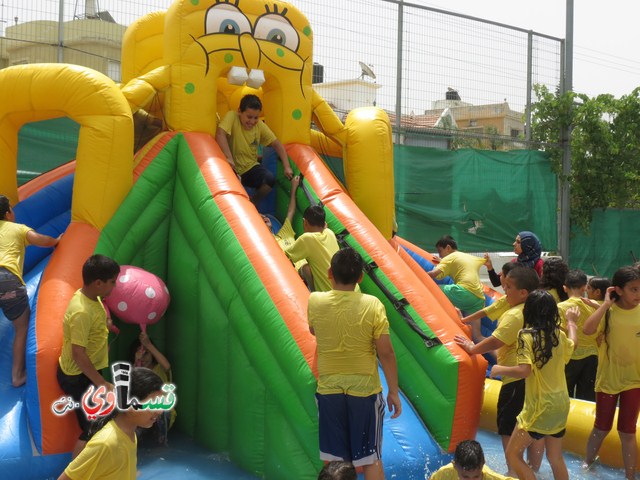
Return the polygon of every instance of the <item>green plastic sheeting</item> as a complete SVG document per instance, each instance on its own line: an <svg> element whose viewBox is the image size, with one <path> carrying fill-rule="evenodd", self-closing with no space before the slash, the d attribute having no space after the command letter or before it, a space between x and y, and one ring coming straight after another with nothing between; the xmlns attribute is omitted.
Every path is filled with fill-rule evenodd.
<svg viewBox="0 0 640 480"><path fill-rule="evenodd" d="M604 211L595 209L589 233L580 232L571 239L570 260L572 268L580 268L590 275L605 276L610 278L617 269L623 266L633 264L640 259L640 211L634 210L618 210L611 209Z"/></svg>
<svg viewBox="0 0 640 480"><path fill-rule="evenodd" d="M314 479L320 467L317 439L317 411L314 398L315 378L275 306L211 195L185 139L177 134L146 169L102 234L96 251L114 257L120 264L133 264L148 270L164 279L171 293L171 303L164 319L147 329L153 341L171 360L174 380L177 386L177 427L213 451L228 451L232 461L247 470L269 478L296 479ZM137 327L121 324L122 332L110 351L110 361L130 358L130 344L140 331Z"/></svg>
<svg viewBox="0 0 640 480"><path fill-rule="evenodd" d="M534 151L517 151L505 152L473 150L469 149L450 151L419 147L395 146L394 151L396 210L399 235L429 251L433 250L435 242L443 235L452 235L464 251L510 251L515 237L519 231L528 230L537 233L545 250L555 250L557 243L557 183L545 153Z"/></svg>
<svg viewBox="0 0 640 480"><path fill-rule="evenodd" d="M18 186L43 173L75 159L80 125L76 122L66 117L57 118L25 124L20 130L18 134Z"/></svg>

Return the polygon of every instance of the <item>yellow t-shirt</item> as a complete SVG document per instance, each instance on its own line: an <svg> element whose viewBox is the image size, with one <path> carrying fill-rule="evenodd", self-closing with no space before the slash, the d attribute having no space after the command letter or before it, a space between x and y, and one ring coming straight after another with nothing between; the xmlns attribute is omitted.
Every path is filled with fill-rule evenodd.
<svg viewBox="0 0 640 480"><path fill-rule="evenodd" d="M108 331L106 321L106 312L100 300L95 301L90 299L79 290L74 293L66 310L63 321L63 344L59 363L62 370L66 375L78 375L82 373L72 356L72 345L77 345L85 347L87 355L96 369L100 370L108 366Z"/></svg>
<svg viewBox="0 0 640 480"><path fill-rule="evenodd" d="M441 279L447 276L451 276L454 283L464 288L480 299L484 299L484 295L479 275L479 268L486 263L486 259L458 251L454 251L443 258L437 266L440 272L436 279Z"/></svg>
<svg viewBox="0 0 640 480"><path fill-rule="evenodd" d="M457 480L459 479L457 471L455 469L454 465L451 463L442 467L437 471L431 475L430 480ZM482 469L482 480L516 480L512 477L506 477L497 473L493 471L485 464Z"/></svg>
<svg viewBox="0 0 640 480"><path fill-rule="evenodd" d="M29 245L26 234L33 229L25 225L7 221L0 221L0 267L4 267L19 278L24 285L22 277L26 245Z"/></svg>
<svg viewBox="0 0 640 480"><path fill-rule="evenodd" d="M563 302L557 303L561 321L561 327L566 333L567 329L566 311L570 308L576 306L580 309L580 314L576 321L578 343L571 358L574 360L579 360L594 355L598 355L597 340L597 336L595 333L591 335L585 335L583 332L583 327L586 320L595 310L595 309L587 305L578 297L571 297Z"/></svg>
<svg viewBox="0 0 640 480"><path fill-rule="evenodd" d="M287 217L280 230L274 236L275 239L283 251L284 251L295 243L295 231L294 231L290 220ZM296 270L298 270L308 262L304 259L293 263Z"/></svg>
<svg viewBox="0 0 640 480"><path fill-rule="evenodd" d="M504 295L496 300L490 305L483 309L485 316L494 321L498 319L511 308L511 307L507 301L506 295Z"/></svg>
<svg viewBox="0 0 640 480"><path fill-rule="evenodd" d="M497 350L497 364L505 366L517 366L517 346L518 332L522 329L524 321L523 316L523 312L524 304L520 304L511 308L502 315L498 320L497 326L491 335L505 344ZM507 384L520 379L507 376L503 376L502 379L503 384Z"/></svg>
<svg viewBox="0 0 640 480"><path fill-rule="evenodd" d="M389 326L384 306L376 297L358 292L332 290L328 292L315 292L310 295L308 305L308 320L310 327L314 329L317 342L318 366L318 394L331 394L342 393L360 397L364 397L379 393L382 389L378 372L378 366L375 342L380 336L389 334Z"/></svg>
<svg viewBox="0 0 640 480"><path fill-rule="evenodd" d="M290 246L285 249L285 253L294 263L304 259L308 262L310 268L312 273L315 287L315 291L329 291L332 287L328 275L331 260L333 256L339 249L338 243L334 233L330 229L326 228L321 232L305 232Z"/></svg>
<svg viewBox="0 0 640 480"><path fill-rule="evenodd" d="M80 454L65 468L65 473L71 480L136 480L137 446L137 439L133 441L116 425L115 421L111 420L91 438Z"/></svg>
<svg viewBox="0 0 640 480"><path fill-rule="evenodd" d="M595 391L610 394L614 394L631 389L640 388L640 306L628 310L622 309L615 304L610 308L609 331L598 347L598 367L596 376ZM599 325L597 335L604 333L605 319L603 318Z"/></svg>
<svg viewBox="0 0 640 480"><path fill-rule="evenodd" d="M559 303L561 301L557 290L558 289L552 288L548 290L547 290L552 296L556 302L557 303Z"/></svg>
<svg viewBox="0 0 640 480"><path fill-rule="evenodd" d="M518 426L526 431L531 431L548 435L561 432L566 426L570 403L567 388L565 372L565 366L571 358L574 347L574 343L559 329L559 341L558 345L552 349L552 355L548 362L540 369L535 364L535 359L533 349L533 335L522 329L520 336L523 342L523 348L518 349L517 363L531 365L531 374L525 379L525 399L523 409L517 418Z"/></svg>
<svg viewBox="0 0 640 480"><path fill-rule="evenodd" d="M258 145L268 146L276 140L276 136L262 120L259 120L255 126L248 131L242 126L237 111L228 111L218 126L230 136L229 142L235 165L236 172L241 175L257 165Z"/></svg>

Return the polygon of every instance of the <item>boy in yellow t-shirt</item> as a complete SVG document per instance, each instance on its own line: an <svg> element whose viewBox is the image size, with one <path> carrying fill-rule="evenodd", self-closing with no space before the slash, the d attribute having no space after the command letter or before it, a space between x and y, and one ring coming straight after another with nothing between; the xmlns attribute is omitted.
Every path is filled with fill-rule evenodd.
<svg viewBox="0 0 640 480"><path fill-rule="evenodd" d="M25 352L30 312L27 290L22 277L26 245L33 245L41 247L55 247L59 239L37 233L31 228L23 224L15 223L15 214L10 204L8 197L0 194L0 310L12 324L15 332L13 345L12 386L19 387L26 382Z"/></svg>
<svg viewBox="0 0 640 480"><path fill-rule="evenodd" d="M316 397L319 414L319 435L320 459L328 461L334 460L351 461L355 467L362 466L366 480L384 478L381 456L382 429L384 402L378 368L379 358L388 386L387 404L393 419L401 414L401 402L399 396L396 360L389 334L389 326L384 307L376 297L355 291L355 286L362 280L363 260L353 248L346 248L336 252L331 261L330 278L333 289L327 292L315 292L310 295L308 305L309 331L316 336L318 361L318 383Z"/></svg>
<svg viewBox="0 0 640 480"><path fill-rule="evenodd" d="M573 269L566 275L563 288L569 298L557 304L563 331L567 332L567 320L571 319L577 324L578 341L571 358L565 369L566 379L569 396L585 400L595 401L595 382L598 360L597 334L587 335L583 333L582 328L587 318L595 312L595 308L582 301L587 287L587 275L579 269Z"/></svg>
<svg viewBox="0 0 640 480"><path fill-rule="evenodd" d="M505 295L511 308L499 318L497 327L491 335L480 342L475 344L463 335L456 335L453 340L469 354L481 354L497 349L497 366L516 366L517 362L518 332L522 329L524 321L523 312L524 303L530 292L534 291L539 285L539 279L536 271L528 267L518 266L507 273L504 285ZM503 375L501 389L499 395L497 409L497 429L502 438L503 448L505 452L512 433L516 425L516 418L524 406L525 388L525 380ZM529 460L538 469L541 461L541 453L531 450ZM510 475L512 470L507 459Z"/></svg>
<svg viewBox="0 0 640 480"><path fill-rule="evenodd" d="M450 275L454 283L447 285L441 285L440 287L452 304L465 313L476 312L484 307L485 299L479 276L479 267L485 264L486 259L458 251L458 244L450 235L445 235L438 240L435 246L441 261L428 274L431 278L441 279Z"/></svg>
<svg viewBox="0 0 640 480"><path fill-rule="evenodd" d="M80 403L83 395L91 385L99 386L103 385L112 391L113 385L106 381L98 371L108 366L108 326L106 312L101 300L109 295L114 287L120 270L119 265L111 258L101 255L93 255L86 260L82 269L83 286L71 298L63 319L63 343L57 373L57 380L63 392L72 397L75 403ZM90 423L81 409L75 409L76 415L82 432L73 450L72 457L76 457L84 447L88 438Z"/></svg>
<svg viewBox="0 0 640 480"><path fill-rule="evenodd" d="M216 140L229 163L241 180L244 186L256 189L256 193L251 200L256 206L269 194L275 183L275 177L270 171L258 162L258 145L270 146L275 150L283 165L285 176L290 180L293 175L285 148L265 123L259 119L262 111L262 103L256 95L249 94L244 96L241 100L238 112L230 110L219 124L216 133Z"/></svg>
<svg viewBox="0 0 640 480"><path fill-rule="evenodd" d="M301 274L308 285L310 291L331 291L331 285L328 275L331 259L339 249L335 233L326 227L324 207L317 205L312 205L306 209L303 215L303 223L304 233L290 246L285 249L285 254L295 263L305 259L309 265L302 268Z"/></svg>
<svg viewBox="0 0 640 480"><path fill-rule="evenodd" d="M506 480L514 479L493 472L485 463L484 453L480 444L474 440L463 440L456 447L453 461L449 464L442 467L437 471L431 475L430 480Z"/></svg>

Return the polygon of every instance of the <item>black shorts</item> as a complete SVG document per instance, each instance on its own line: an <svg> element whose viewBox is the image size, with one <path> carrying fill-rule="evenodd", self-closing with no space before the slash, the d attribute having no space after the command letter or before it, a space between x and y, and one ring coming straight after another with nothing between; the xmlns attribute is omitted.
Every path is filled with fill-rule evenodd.
<svg viewBox="0 0 640 480"><path fill-rule="evenodd" d="M273 173L262 165L258 164L253 167L241 175L241 182L243 186L257 189L263 185L266 184L272 187L275 185L275 177Z"/></svg>
<svg viewBox="0 0 640 480"><path fill-rule="evenodd" d="M503 384L499 394L497 408L497 429L499 435L510 436L515 428L516 424L516 418L520 413L524 405L525 389L525 380L521 379L507 384Z"/></svg>
<svg viewBox="0 0 640 480"><path fill-rule="evenodd" d="M544 434L536 432L530 431L526 432L534 439L539 440L547 436L553 437L556 438L563 438L566 432L566 429L564 429L559 432L552 434Z"/></svg>
<svg viewBox="0 0 640 480"><path fill-rule="evenodd" d="M75 375L66 375L58 363L57 374L57 379L60 386L64 393L72 397L75 403L82 404L82 397L87 391L92 384L91 380L83 374ZM92 423L87 417L82 408L76 408L74 410L78 419L79 425L82 431L79 440L84 441L88 440L89 429Z"/></svg>
<svg viewBox="0 0 640 480"><path fill-rule="evenodd" d="M28 297L26 288L17 276L5 268L0 266L0 308L9 321L13 321L19 318L29 307Z"/></svg>

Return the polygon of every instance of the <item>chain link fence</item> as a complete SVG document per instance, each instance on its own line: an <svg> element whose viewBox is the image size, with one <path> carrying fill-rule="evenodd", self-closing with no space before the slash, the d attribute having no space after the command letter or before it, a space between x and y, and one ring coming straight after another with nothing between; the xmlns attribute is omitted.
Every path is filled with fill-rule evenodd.
<svg viewBox="0 0 640 480"><path fill-rule="evenodd" d="M396 144L455 149L467 147L498 150L540 147L530 141L528 126L533 84L542 84L554 90L560 86L563 60L563 40L546 35L401 0L291 0L308 17L314 32L314 80L317 89L342 116L356 106L376 104L387 111L394 126ZM0 68L21 63L58 62L81 64L98 70L120 82L120 42L126 26L147 13L168 8L171 0L0 0Z"/></svg>

